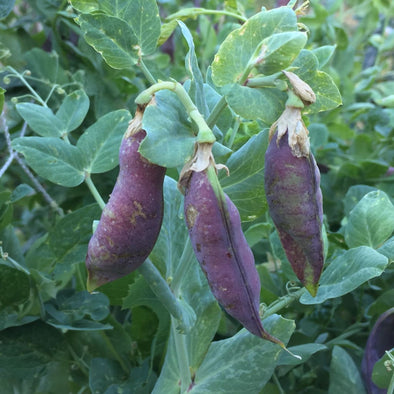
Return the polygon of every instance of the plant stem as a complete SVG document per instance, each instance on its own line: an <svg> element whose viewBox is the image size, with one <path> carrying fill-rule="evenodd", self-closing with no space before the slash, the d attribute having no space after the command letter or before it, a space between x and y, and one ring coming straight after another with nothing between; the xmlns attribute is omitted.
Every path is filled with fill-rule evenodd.
<svg viewBox="0 0 394 394"><path fill-rule="evenodd" d="M14 76L18 77L32 94L37 101L42 105L45 107L48 107L46 103L37 93L27 81L22 74L15 70L13 67L9 66L7 68L11 70L14 74Z"/></svg>
<svg viewBox="0 0 394 394"><path fill-rule="evenodd" d="M263 318L265 318L273 314L290 305L294 301L299 299L306 290L307 289L303 287L295 292L282 297L276 301L273 302L263 313Z"/></svg>
<svg viewBox="0 0 394 394"><path fill-rule="evenodd" d="M181 388L180 392L185 393L190 386L192 382L192 380L189 365L189 361L185 338L185 335L178 333L176 329L176 323L175 319L171 316L171 326L172 334L174 339L177 358L180 375L181 384Z"/></svg>
<svg viewBox="0 0 394 394"><path fill-rule="evenodd" d="M139 60L139 65L141 69L141 70L149 82L149 83L153 85L153 84L157 83L156 79L153 76L143 61L141 57Z"/></svg>
<svg viewBox="0 0 394 394"><path fill-rule="evenodd" d="M91 178L90 174L87 174L87 176L85 176L85 182L96 201L102 210L105 206L106 205L104 201L98 191Z"/></svg>
<svg viewBox="0 0 394 394"><path fill-rule="evenodd" d="M191 119L196 123L198 130L197 141L200 143L213 143L216 139L212 131L199 111L184 88L179 82L163 81L155 84L138 95L135 101L138 104L147 104L155 93L161 90L169 90L174 92L182 103Z"/></svg>
<svg viewBox="0 0 394 394"><path fill-rule="evenodd" d="M285 394L285 392L282 387L280 383L278 378L275 373L272 376L272 378L278 389L280 394Z"/></svg>
<svg viewBox="0 0 394 394"><path fill-rule="evenodd" d="M216 104L212 111L208 117L206 122L211 129L216 123L221 113L227 106L227 102L224 96L222 96L218 102Z"/></svg>
<svg viewBox="0 0 394 394"><path fill-rule="evenodd" d="M183 320L182 307L167 283L164 279L161 274L149 258L148 258L138 269L141 274L149 285L150 288L170 314L177 320Z"/></svg>

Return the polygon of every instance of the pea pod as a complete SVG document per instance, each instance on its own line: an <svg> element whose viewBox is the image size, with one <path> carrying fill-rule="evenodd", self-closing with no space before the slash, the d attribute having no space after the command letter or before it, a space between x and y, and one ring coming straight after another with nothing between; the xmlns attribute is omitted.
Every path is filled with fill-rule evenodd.
<svg viewBox="0 0 394 394"><path fill-rule="evenodd" d="M142 116L143 112L138 110L122 140L119 155L119 174L109 200L102 213L98 226L89 243L86 264L88 272L88 290L90 291L97 287L126 275L138 268L147 258L154 246L160 231L163 215L163 183L166 169L147 161L138 151L139 145L147 134L141 127Z"/></svg>
<svg viewBox="0 0 394 394"><path fill-rule="evenodd" d="M265 331L262 325L259 314L260 288L260 280L255 266L254 257L242 231L239 213L236 207L230 199L221 189L213 165L202 171L192 171L185 186L184 214L195 254L206 276L213 294L227 313L239 321L248 330L255 335L279 344L284 347L283 343Z"/></svg>
<svg viewBox="0 0 394 394"><path fill-rule="evenodd" d="M319 279L323 268L324 262L322 232L323 210L322 205L322 194L320 188L320 173L312 153L296 156L290 147L288 141L288 131L279 139L277 131L270 142L265 155L265 190L270 214L279 234L282 244L293 270L298 278L312 295L316 295Z"/></svg>

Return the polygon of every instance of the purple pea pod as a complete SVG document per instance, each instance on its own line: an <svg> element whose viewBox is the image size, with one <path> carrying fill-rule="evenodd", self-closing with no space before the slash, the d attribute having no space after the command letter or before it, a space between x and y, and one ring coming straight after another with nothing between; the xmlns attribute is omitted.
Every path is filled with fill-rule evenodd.
<svg viewBox="0 0 394 394"><path fill-rule="evenodd" d="M376 322L368 338L363 357L361 369L368 394L383 394L387 393L387 389L382 389L376 386L372 380L372 374L375 363L384 355L385 351L394 348L394 307L381 314Z"/></svg>
<svg viewBox="0 0 394 394"><path fill-rule="evenodd" d="M138 268L145 260L153 249L160 231L163 215L163 184L166 168L153 164L144 158L138 151L141 142L147 134L141 127L143 111L138 109L136 114L122 140L119 155L119 174L109 200L102 213L98 226L89 243L86 264L88 272L88 290L91 291L104 284L125 276Z"/></svg>
<svg viewBox="0 0 394 394"><path fill-rule="evenodd" d="M296 141L298 135L289 136L287 129L283 130L279 129L271 139L265 155L265 190L270 214L275 225L287 257L296 275L313 297L316 295L319 280L324 263L322 232L323 211L322 204L322 194L320 188L320 173L312 153L309 150L309 141L305 135L292 144L290 141L294 136ZM283 114L288 115L293 110L289 110Z"/></svg>
<svg viewBox="0 0 394 394"><path fill-rule="evenodd" d="M216 171L214 165L209 165L207 169L200 171L191 171L183 183L185 195L184 206L185 218L194 252L207 279L212 292L215 297L227 313L236 319L248 330L255 335L275 343L285 348L283 343L265 331L262 325L259 314L260 288L260 280L255 266L254 257L242 231L239 213L236 207L226 194L222 191L216 175Z"/></svg>

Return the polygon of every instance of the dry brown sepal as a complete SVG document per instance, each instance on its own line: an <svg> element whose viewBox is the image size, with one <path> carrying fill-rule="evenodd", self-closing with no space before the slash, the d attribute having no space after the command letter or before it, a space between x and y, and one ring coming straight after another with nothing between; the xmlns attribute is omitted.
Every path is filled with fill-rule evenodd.
<svg viewBox="0 0 394 394"><path fill-rule="evenodd" d="M225 165L221 164L216 164L212 151L213 143L196 143L195 147L195 151L192 159L187 162L181 171L178 183L178 189L184 194L185 185L187 182L192 172L201 172L207 169L211 165L215 168L216 172L224 168L229 176L229 170Z"/></svg>

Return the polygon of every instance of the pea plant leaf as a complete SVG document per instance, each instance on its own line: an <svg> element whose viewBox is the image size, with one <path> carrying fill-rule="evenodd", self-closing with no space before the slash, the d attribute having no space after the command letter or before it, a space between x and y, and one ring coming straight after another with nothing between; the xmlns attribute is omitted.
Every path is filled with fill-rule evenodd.
<svg viewBox="0 0 394 394"><path fill-rule="evenodd" d="M265 130L252 137L238 151L234 152L226 163L231 176L225 176L224 172L221 173L221 184L224 190L235 204L239 210L242 221L252 221L263 214L267 209L267 203L265 198L264 185L264 154L260 154L265 151L268 144L268 130Z"/></svg>
<svg viewBox="0 0 394 394"><path fill-rule="evenodd" d="M191 128L191 124L188 118L183 106L177 97L175 93L163 90L155 94L155 103L147 106L144 113L143 122L143 129L147 131L147 135L140 146L140 153L145 157L152 162L167 168L182 166L193 154L196 138Z"/></svg>
<svg viewBox="0 0 394 394"><path fill-rule="evenodd" d="M28 164L41 176L56 184L68 187L73 187L79 185L85 179L84 168L85 161L82 153L77 147L73 146L58 138L50 137L20 137L12 141L12 147L17 151L23 154Z"/></svg>
<svg viewBox="0 0 394 394"><path fill-rule="evenodd" d="M348 217L348 221L345 227L345 240L349 247L356 247L362 245L366 245L376 249L384 243L392 234L394 230L394 207L387 194L382 191L372 191L365 195L350 212Z"/></svg>
<svg viewBox="0 0 394 394"><path fill-rule="evenodd" d="M271 377L274 371L279 355L283 350L277 345L257 337L243 329L232 337L227 339L213 342L200 367L197 371L195 377L194 384L189 392L195 394L202 394L208 391L218 393L241 392L259 392ZM295 328L294 322L283 318L277 315L272 315L263 321L265 329L273 335L279 338L286 344ZM268 364L263 362L268 359L273 361ZM254 375L254 379L249 378ZM260 367L264 364L264 368Z"/></svg>
<svg viewBox="0 0 394 394"><path fill-rule="evenodd" d="M83 89L79 89L67 95L56 113L56 117L61 120L64 127L63 134L69 133L79 127L83 121L89 109L89 99Z"/></svg>
<svg viewBox="0 0 394 394"><path fill-rule="evenodd" d="M330 381L328 393L333 394L340 392L347 392L365 394L366 392L357 366L350 355L345 350L338 346L334 346L332 356L330 367Z"/></svg>
<svg viewBox="0 0 394 394"><path fill-rule="evenodd" d="M50 108L44 107L40 105L31 103L17 103L16 108L21 117L25 120L29 127L39 135L45 137L58 137L62 136L62 131L66 128L64 122L54 114Z"/></svg>
<svg viewBox="0 0 394 394"><path fill-rule="evenodd" d="M90 173L100 173L108 171L117 166L119 161L119 149L122 138L127 128L129 122L131 118L130 113L126 110L118 110L109 113L103 116L96 122L87 129L86 129L77 142L77 146L85 156L86 163L85 170Z"/></svg>
<svg viewBox="0 0 394 394"><path fill-rule="evenodd" d="M267 11L263 11L255 15L246 21L241 28L235 30L228 35L221 45L216 55L212 64L212 78L214 83L218 86L222 86L238 82L262 41L273 34L289 31L297 31L297 19L293 10L287 7L283 7Z"/></svg>
<svg viewBox="0 0 394 394"><path fill-rule="evenodd" d="M138 40L134 33L133 29L123 20L119 18L102 14L82 14L76 20L80 26L85 39L95 50L101 54L106 62L112 67L116 69L130 69L138 62L139 56Z"/></svg>
<svg viewBox="0 0 394 394"><path fill-rule="evenodd" d="M319 304L329 299L339 297L352 291L369 280L382 274L388 263L388 258L371 248L366 246L362 246L348 250L334 259L323 272L320 281L320 285L316 297L312 297L311 295L306 293L301 296L300 302L304 304Z"/></svg>

